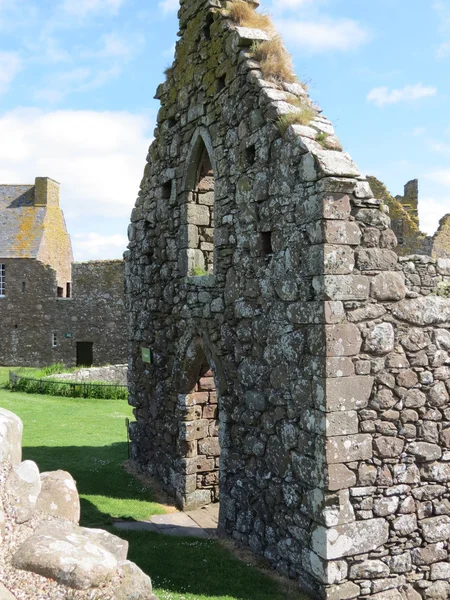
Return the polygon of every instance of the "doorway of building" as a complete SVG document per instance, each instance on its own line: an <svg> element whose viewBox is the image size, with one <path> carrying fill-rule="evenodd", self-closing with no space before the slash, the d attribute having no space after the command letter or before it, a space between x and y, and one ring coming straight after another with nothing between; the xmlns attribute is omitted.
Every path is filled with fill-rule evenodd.
<svg viewBox="0 0 450 600"><path fill-rule="evenodd" d="M76 349L76 366L85 366L89 367L93 365L93 342L77 342Z"/></svg>

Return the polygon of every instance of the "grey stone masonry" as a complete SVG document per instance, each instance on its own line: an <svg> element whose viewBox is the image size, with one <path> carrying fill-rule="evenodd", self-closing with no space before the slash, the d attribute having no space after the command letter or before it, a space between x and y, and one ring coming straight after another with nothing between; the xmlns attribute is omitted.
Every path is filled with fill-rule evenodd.
<svg viewBox="0 0 450 600"><path fill-rule="evenodd" d="M127 307L129 318L129 387L136 420L131 426L132 458L142 471L158 478L184 509L220 500L219 530L267 559L280 573L296 580L312 597L326 600L447 598L450 527L450 300L446 295L450 266L424 257L398 259L389 218L349 155L341 151L331 123L316 109L308 124L289 124L286 118L299 105L312 106L302 85L264 76L253 52L274 33L235 25L221 0L181 1L180 35L174 64L156 93L161 102L158 123L129 228L129 249L125 256ZM151 349L151 363L143 362L143 349ZM198 200L203 187L207 202Z"/></svg>

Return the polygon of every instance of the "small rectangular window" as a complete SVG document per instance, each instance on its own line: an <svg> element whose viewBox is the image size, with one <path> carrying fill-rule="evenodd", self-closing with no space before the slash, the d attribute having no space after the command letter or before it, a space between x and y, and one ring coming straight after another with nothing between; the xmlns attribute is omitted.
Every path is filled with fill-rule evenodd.
<svg viewBox="0 0 450 600"><path fill-rule="evenodd" d="M58 286L57 289L57 296L58 298L62 298L63 296L63 287Z"/></svg>
<svg viewBox="0 0 450 600"><path fill-rule="evenodd" d="M22 292L24 293L26 290L26 283L24 280L22 283Z"/></svg>
<svg viewBox="0 0 450 600"><path fill-rule="evenodd" d="M66 296L67 298L71 298L71 284L72 283L68 282L66 284Z"/></svg>
<svg viewBox="0 0 450 600"><path fill-rule="evenodd" d="M52 346L53 348L57 347L57 335L58 334L54 333L52 335Z"/></svg>
<svg viewBox="0 0 450 600"><path fill-rule="evenodd" d="M0 264L0 297L6 296L5 295L6 288L5 273L6 269L4 264Z"/></svg>

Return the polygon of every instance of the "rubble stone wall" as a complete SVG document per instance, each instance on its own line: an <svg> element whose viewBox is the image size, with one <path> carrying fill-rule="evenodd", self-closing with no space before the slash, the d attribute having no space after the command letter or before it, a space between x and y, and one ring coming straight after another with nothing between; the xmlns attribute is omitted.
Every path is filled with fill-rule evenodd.
<svg viewBox="0 0 450 600"><path fill-rule="evenodd" d="M450 299L432 294L434 285L445 280L444 265L426 257L399 259L389 217L348 154L342 152L331 123L319 113L307 124L278 128L276 120L293 111L293 96L301 103L310 103L301 84L265 80L251 49L269 37L268 32L235 26L222 11L223 1L181 1L180 19L181 35L174 64L156 95L161 101L158 125L131 220L126 265L127 308L129 313L129 387L136 420L131 429L133 459L144 472L158 477L184 508L200 506L209 495L194 486L190 467L198 469L204 459L199 444L186 444L185 394L190 394L201 377L206 362L214 374L219 424L220 530L264 557L314 598L400 600L447 597L449 526L448 500L449 464L447 440L450 423L448 409ZM214 269L210 275L195 277L189 275L189 228L198 164L206 148L214 174ZM152 365L142 361L142 347L152 349ZM204 427L200 419L191 427Z"/></svg>
<svg viewBox="0 0 450 600"><path fill-rule="evenodd" d="M68 366L75 366L77 357L77 342L93 342L94 365L123 364L126 360L126 321L124 287L124 261L99 261L74 264L72 270L73 293L71 298L58 298L56 272L51 267L33 259L2 259L6 275L6 295L0 298L0 364L7 366L44 366L60 362ZM56 347L52 344L56 333Z"/></svg>

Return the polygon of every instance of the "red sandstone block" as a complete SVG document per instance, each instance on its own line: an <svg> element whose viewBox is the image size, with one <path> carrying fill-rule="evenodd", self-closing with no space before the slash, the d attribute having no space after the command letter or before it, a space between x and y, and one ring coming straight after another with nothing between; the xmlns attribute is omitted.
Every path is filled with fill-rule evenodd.
<svg viewBox="0 0 450 600"><path fill-rule="evenodd" d="M206 404L208 405L204 406L203 413L203 418L206 419L216 419L217 417L218 408L216 404Z"/></svg>
<svg viewBox="0 0 450 600"><path fill-rule="evenodd" d="M199 382L199 390L209 390L213 391L215 390L215 386L214 379L213 377L202 377Z"/></svg>

